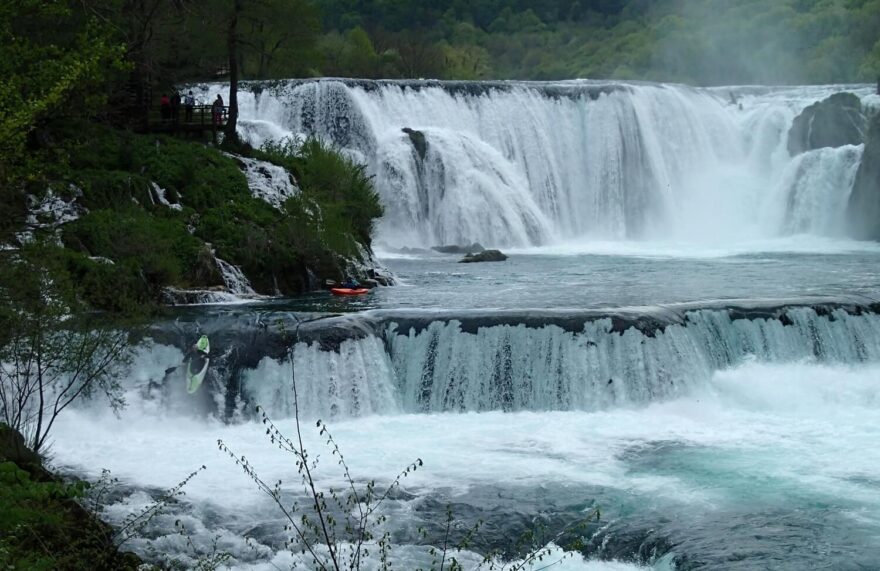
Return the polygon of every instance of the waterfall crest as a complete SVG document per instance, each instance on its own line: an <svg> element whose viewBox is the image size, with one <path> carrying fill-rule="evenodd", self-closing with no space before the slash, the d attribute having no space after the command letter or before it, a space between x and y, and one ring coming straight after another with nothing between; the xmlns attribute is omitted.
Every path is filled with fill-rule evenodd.
<svg viewBox="0 0 880 571"><path fill-rule="evenodd" d="M599 410L624 406L640 406L686 394L704 386L715 372L739 365L751 359L767 363L811 362L849 364L880 361L880 316L863 307L823 306L787 306L766 311L735 308L579 317L521 319L496 314L475 319L426 317L416 320L388 316L352 334L342 322L314 332L322 338L297 342L293 353L301 413L308 417L345 418L376 414L502 411ZM241 373L243 402L265 406L275 416L288 416L293 412L292 369L289 356L266 355Z"/></svg>
<svg viewBox="0 0 880 571"><path fill-rule="evenodd" d="M284 136L316 136L334 143L370 168L387 212L378 227L378 240L399 247L478 242L494 246L537 246L564 240L676 239L695 240L769 237L800 232L838 233L822 209L804 205L844 203L852 185L849 169L838 165L852 163L854 151L819 152L792 160L784 146L792 120L804 107L844 87L764 89L741 88L701 89L677 85L580 81L556 83L500 82L493 83L337 80L314 80L255 84L240 96L242 133L253 145ZM806 194L793 188L791 171L809 167L807 178L824 180ZM869 89L854 88L861 97L868 97Z"/></svg>

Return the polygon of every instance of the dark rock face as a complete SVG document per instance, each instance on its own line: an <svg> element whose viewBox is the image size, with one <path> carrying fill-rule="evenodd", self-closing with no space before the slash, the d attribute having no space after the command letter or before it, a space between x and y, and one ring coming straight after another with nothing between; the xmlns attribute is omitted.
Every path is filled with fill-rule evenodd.
<svg viewBox="0 0 880 571"><path fill-rule="evenodd" d="M19 432L3 424L0 424L0 461L9 461L15 463L19 468L23 469L44 482L48 480L47 473L43 470L41 458L27 447L25 443L24 438Z"/></svg>
<svg viewBox="0 0 880 571"><path fill-rule="evenodd" d="M863 143L868 122L862 109L860 98L851 93L845 92L834 94L822 101L807 107L794 121L790 130L787 144L789 152L792 156L811 150L826 147L838 147L851 144L855 145Z"/></svg>
<svg viewBox="0 0 880 571"><path fill-rule="evenodd" d="M402 131L408 135L416 151L421 159L424 160L427 153L427 141L424 133L410 128L403 128Z"/></svg>
<svg viewBox="0 0 880 571"><path fill-rule="evenodd" d="M498 250L485 250L475 254L466 254L465 257L458 263L494 262L506 261L508 257Z"/></svg>
<svg viewBox="0 0 880 571"><path fill-rule="evenodd" d="M438 252L448 254L468 254L479 253L485 251L484 247L478 243L475 242L469 245L451 245L435 246L430 249Z"/></svg>
<svg viewBox="0 0 880 571"><path fill-rule="evenodd" d="M854 238L861 239L880 240L880 112L872 120L867 137L867 141L851 194L848 206L848 218L850 225L850 233Z"/></svg>

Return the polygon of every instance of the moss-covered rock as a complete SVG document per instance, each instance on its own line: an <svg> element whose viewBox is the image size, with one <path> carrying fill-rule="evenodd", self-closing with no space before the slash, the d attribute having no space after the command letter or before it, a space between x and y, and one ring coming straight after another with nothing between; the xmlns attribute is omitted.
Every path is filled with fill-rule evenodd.
<svg viewBox="0 0 880 571"><path fill-rule="evenodd" d="M24 441L20 433L0 424L0 568L55 571L59 569L74 570L112 569L121 571L138 569L142 562L135 554L120 552L113 541L113 529L76 502L83 495L88 486L81 482L66 483L51 474L42 467L38 456L23 446Z"/></svg>

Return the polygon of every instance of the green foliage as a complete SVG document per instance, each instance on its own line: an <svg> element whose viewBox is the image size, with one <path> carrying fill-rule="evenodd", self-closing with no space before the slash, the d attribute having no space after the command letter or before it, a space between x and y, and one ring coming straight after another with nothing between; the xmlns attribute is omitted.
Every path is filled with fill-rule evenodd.
<svg viewBox="0 0 880 571"><path fill-rule="evenodd" d="M73 402L99 394L105 394L112 408L124 407L119 379L126 373L130 355L127 334L121 329L110 327L85 313L80 285L66 268L64 251L53 244L38 241L6 255L0 268L0 362L7 364L0 368L0 418L7 425L23 434L32 450L38 454L44 445L58 415Z"/></svg>
<svg viewBox="0 0 880 571"><path fill-rule="evenodd" d="M447 52L412 67L399 58L382 70L390 77L561 79L576 77L677 81L701 84L778 83L820 83L876 80L880 70L877 39L880 34L880 0L834 0L804 2L800 0L748 0L740 3L723 0L607 0L603 1L555 0L528 2L521 0L441 0L429 3L412 0L387 1L319 0L328 34L323 41L325 45L349 30L370 29L373 44L403 54L405 31L419 30L420 52L427 53L433 45ZM488 56L482 65L462 65L455 50L482 48ZM359 75L357 69L333 60L332 73L336 75Z"/></svg>
<svg viewBox="0 0 880 571"><path fill-rule="evenodd" d="M67 484L52 481L46 482L34 482L26 471L19 469L13 462L1 462L0 467L0 567L7 569L52 570L63 568L70 569L87 569L88 560L83 561L71 556L69 541L73 539L79 522L70 520L73 500L82 496L85 486L82 482ZM93 557L94 553L88 553L86 557Z"/></svg>
<svg viewBox="0 0 880 571"><path fill-rule="evenodd" d="M57 132L64 141L64 152L71 169L63 175L81 186L87 194L93 187L97 187L94 199L99 201L99 206L112 202L118 204L134 197L142 206L152 202L145 190L151 180L170 193L169 199L201 212L221 202L252 198L245 177L233 159L212 148L171 137L139 135L95 124L74 123ZM100 193L116 195L114 200L100 202Z"/></svg>
<svg viewBox="0 0 880 571"><path fill-rule="evenodd" d="M140 272L147 284L154 286L165 284L185 284L187 269L194 266L201 246L200 241L188 233L181 219L152 216L143 209L130 204L118 210L95 210L65 227L64 240L68 247L86 252L92 256L104 257L124 266L128 266L135 272Z"/></svg>
<svg viewBox="0 0 880 571"><path fill-rule="evenodd" d="M60 118L91 116L99 110L104 100L104 86L112 70L122 68L122 48L112 40L106 28L72 10L71 3L61 0L15 0L0 3L0 98L0 208L4 214L0 219L0 240L4 240L22 224L25 214L24 189L33 182L39 180L44 166L53 160L45 151L41 134L46 125Z"/></svg>
<svg viewBox="0 0 880 571"><path fill-rule="evenodd" d="M327 238L337 240L332 249L348 254L353 254L351 247L344 248L343 242L352 242L340 239L340 234L350 234L363 244L370 245L374 219L381 218L383 211L379 197L375 190L370 176L366 174L365 167L342 155L339 151L312 137L298 146L289 141L270 143L263 147L260 157L285 167L295 174L303 193L303 198L291 202L287 209L289 213L301 212L309 209L308 203L312 202L319 207L322 227Z"/></svg>
<svg viewBox="0 0 880 571"><path fill-rule="evenodd" d="M122 66L122 48L110 39L106 28L87 18L78 18L65 1L17 0L0 4L0 73L4 79L0 86L0 152L5 160L0 176L10 176L9 168L22 161L28 136L47 121L60 117L87 116L99 109L103 101L101 86L106 80L108 71Z"/></svg>

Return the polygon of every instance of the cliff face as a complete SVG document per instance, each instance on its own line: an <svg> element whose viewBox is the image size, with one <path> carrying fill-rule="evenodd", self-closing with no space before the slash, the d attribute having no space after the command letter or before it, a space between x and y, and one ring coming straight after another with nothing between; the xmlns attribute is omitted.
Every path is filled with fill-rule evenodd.
<svg viewBox="0 0 880 571"><path fill-rule="evenodd" d="M850 223L850 234L854 237L860 239L880 240L880 113L876 113L871 121L866 139L865 148L848 206L848 216Z"/></svg>

